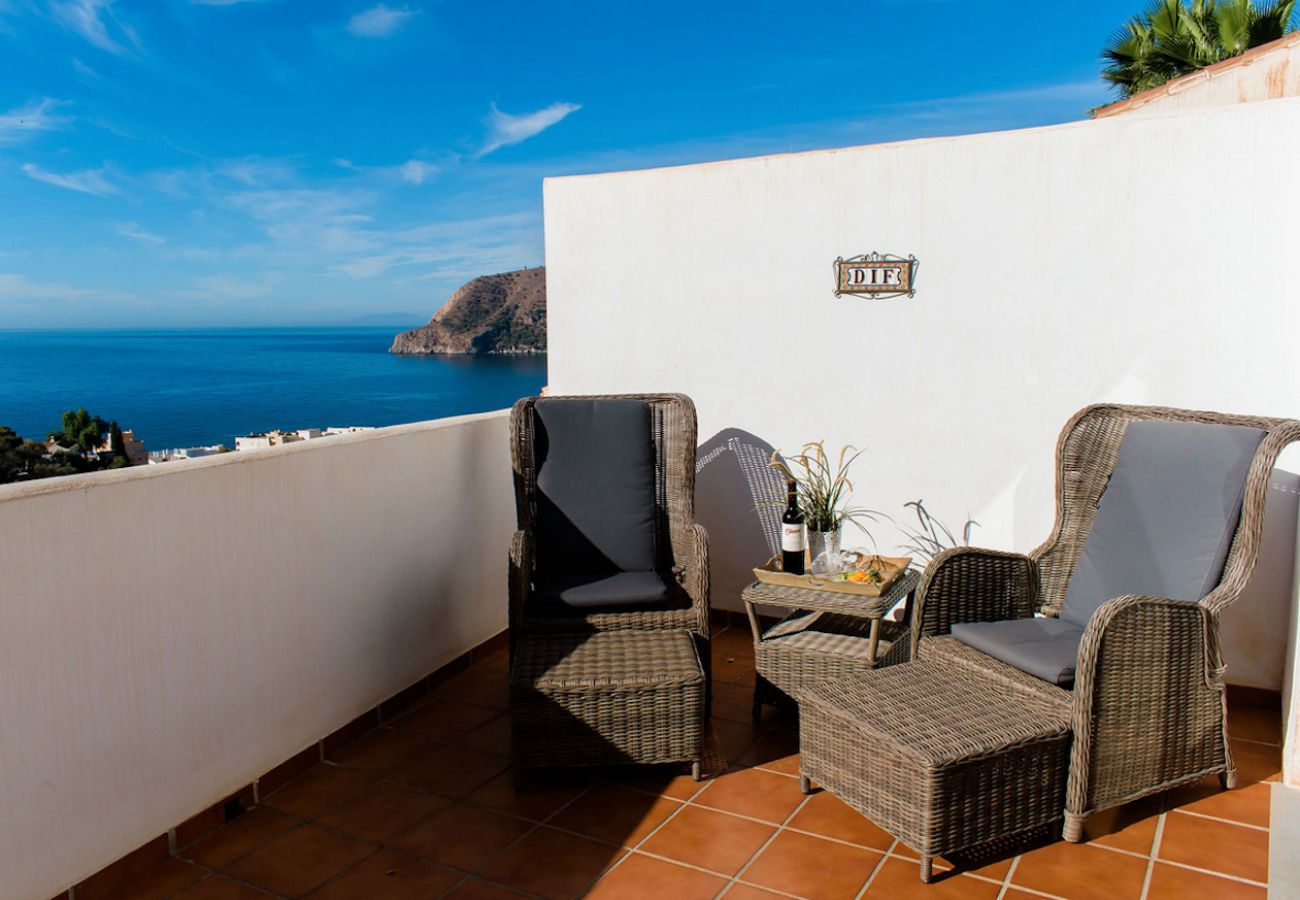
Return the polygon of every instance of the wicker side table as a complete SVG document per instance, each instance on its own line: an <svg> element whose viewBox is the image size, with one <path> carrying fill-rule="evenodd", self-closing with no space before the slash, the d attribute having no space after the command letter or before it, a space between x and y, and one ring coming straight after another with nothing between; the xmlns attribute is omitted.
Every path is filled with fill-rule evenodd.
<svg viewBox="0 0 1300 900"><path fill-rule="evenodd" d="M691 633L684 631L623 631L582 634L540 634L524 636L517 647L510 678L512 755L517 771L530 767L601 765L610 764L692 762L694 778L699 779L702 754L705 678Z"/></svg>
<svg viewBox="0 0 1300 900"><path fill-rule="evenodd" d="M901 600L911 598L921 574L909 569L882 596L873 598L816 589L804 589L754 582L742 592L754 639L756 676L753 709L754 720L758 721L763 703L794 697L799 690L820 680L839 679L873 669L880 665L903 661L908 657L910 624L906 613L902 622L884 621L883 616ZM755 608L761 605L783 607L793 610L786 618L763 632Z"/></svg>
<svg viewBox="0 0 1300 900"><path fill-rule="evenodd" d="M805 793L813 780L921 855L921 881L930 881L933 856L983 848L1062 819L1070 748L1070 693L1056 689L1041 692L1015 686L972 668L921 660L865 673L844 681L819 683L799 693L801 777Z"/></svg>

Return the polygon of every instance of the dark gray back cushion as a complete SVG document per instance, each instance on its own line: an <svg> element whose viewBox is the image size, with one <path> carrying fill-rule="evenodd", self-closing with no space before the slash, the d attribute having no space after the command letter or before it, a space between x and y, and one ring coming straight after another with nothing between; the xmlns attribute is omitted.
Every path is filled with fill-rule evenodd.
<svg viewBox="0 0 1300 900"><path fill-rule="evenodd" d="M1197 602L1218 584L1239 520L1247 472L1264 432L1256 428L1140 419L1128 425L1110 482L1100 501L1095 521L1068 585L1060 618L1085 626L1096 609L1111 598L1133 594Z"/></svg>
<svg viewBox="0 0 1300 900"><path fill-rule="evenodd" d="M630 399L591 400L559 398L537 400L534 451L537 474L538 505L536 527L538 573L551 576L654 571L656 564L655 452L649 403Z"/></svg>

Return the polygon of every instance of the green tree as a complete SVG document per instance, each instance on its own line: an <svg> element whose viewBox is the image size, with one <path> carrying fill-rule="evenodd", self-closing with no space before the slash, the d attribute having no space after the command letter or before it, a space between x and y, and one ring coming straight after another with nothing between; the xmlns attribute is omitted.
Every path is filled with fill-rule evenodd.
<svg viewBox="0 0 1300 900"><path fill-rule="evenodd" d="M1104 62L1102 77L1118 88L1125 98L1173 79L1240 54L1250 48L1278 39L1293 30L1294 0L1237 0L1157 0L1147 11L1135 17L1113 34L1102 54Z"/></svg>
<svg viewBox="0 0 1300 900"><path fill-rule="evenodd" d="M88 453L100 444L109 429L108 424L98 417L90 415L84 407L79 409L65 411L61 418L62 431L50 432L49 439L77 444L83 453Z"/></svg>
<svg viewBox="0 0 1300 900"><path fill-rule="evenodd" d="M111 459L110 468L116 468L130 466L131 462L128 455L124 438L117 422L112 421L109 432L110 436Z"/></svg>
<svg viewBox="0 0 1300 900"><path fill-rule="evenodd" d="M7 483L33 477L41 477L36 472L50 465L44 458L46 450L43 444L24 439L7 426L0 426L0 483Z"/></svg>

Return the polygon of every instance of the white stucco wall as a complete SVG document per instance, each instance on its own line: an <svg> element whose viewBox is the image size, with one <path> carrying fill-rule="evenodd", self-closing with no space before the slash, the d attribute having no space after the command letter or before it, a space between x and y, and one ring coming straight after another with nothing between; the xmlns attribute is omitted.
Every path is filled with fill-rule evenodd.
<svg viewBox="0 0 1300 900"><path fill-rule="evenodd" d="M0 487L0 897L46 898L194 814L505 627L505 553L514 522L505 412L409 425L277 448L118 472Z"/></svg>
<svg viewBox="0 0 1300 900"><path fill-rule="evenodd" d="M1147 403L1300 417L1300 369L1297 365L1296 210L1300 208L1300 182L1288 176L1300 138L1300 100L1286 99L1158 117L1121 117L1048 128L834 150L678 168L547 180L545 187L551 392L674 390L690 393L699 407L701 443L728 427L747 431L785 450L816 438L868 447L856 470L857 500L896 517L916 497L954 526L969 512L980 522L976 544L1027 551L1045 537L1052 521L1054 443L1060 427L1080 406L1099 401ZM1279 689L1296 607L1291 568L1295 480L1279 472L1281 489L1269 493L1284 533L1274 575L1232 609L1225 627L1230 681ZM832 260L872 251L919 257L916 298L874 301L833 297ZM735 592L752 560L715 558L715 605L737 607ZM883 549L895 546L899 532L887 523L873 529ZM1300 453L1292 450L1281 465L1300 472ZM715 523L726 515L700 508Z"/></svg>

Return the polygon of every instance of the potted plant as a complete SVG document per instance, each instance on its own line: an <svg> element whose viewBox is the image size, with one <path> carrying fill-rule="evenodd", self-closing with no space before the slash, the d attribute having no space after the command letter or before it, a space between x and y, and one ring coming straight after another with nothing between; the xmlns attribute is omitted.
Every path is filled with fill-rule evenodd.
<svg viewBox="0 0 1300 900"><path fill-rule="evenodd" d="M824 447L824 441L805 443L800 453L786 460L775 450L769 464L780 471L787 480L793 480L798 486L799 503L808 533L809 552L815 575L838 570L843 526L847 521L857 524L873 544L874 540L862 523L877 520L877 513L862 507L851 506L849 502L853 486L849 478L849 468L862 452L849 445L844 446L833 464Z"/></svg>

